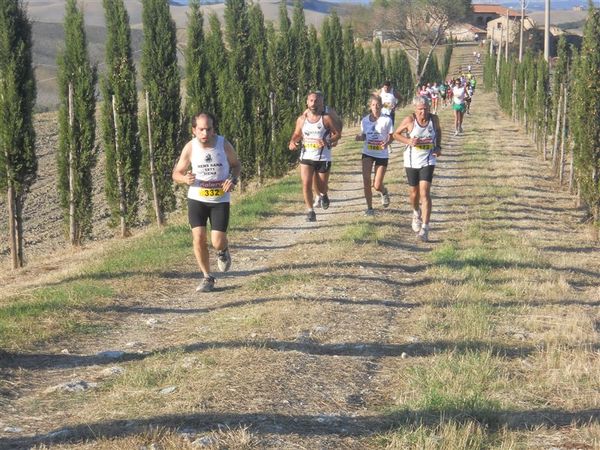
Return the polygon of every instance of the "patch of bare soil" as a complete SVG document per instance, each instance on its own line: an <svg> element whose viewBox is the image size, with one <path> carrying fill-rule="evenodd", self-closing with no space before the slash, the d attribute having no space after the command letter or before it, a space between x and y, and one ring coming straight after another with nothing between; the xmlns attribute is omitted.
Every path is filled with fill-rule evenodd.
<svg viewBox="0 0 600 450"><path fill-rule="evenodd" d="M386 210L377 205L377 216L365 219L359 145L351 142L357 129L347 129L331 177L331 208L317 211L317 223L304 222L304 208L300 200L253 229L232 234L233 270L218 277L216 292L204 296L193 292L198 279L193 256L168 272L155 274L152 289L129 293L121 302L103 313L107 321L119 325L107 334L44 346L36 352L2 355L2 372L10 387L0 414L0 448L26 448L42 443L68 448L127 448L159 442L168 448L191 448L192 442L210 448L374 448L384 445L372 437L395 426L394 418L384 412L398 400L388 386L390 372L414 363L427 364L437 353L453 346L441 331L436 340L423 340L415 326L431 308L426 304L430 285L428 253L459 233L467 217L482 199L469 195L469 183L495 179L513 180L517 195L512 209L497 219L497 226L505 226L504 218L512 221L508 231L525 235L582 298L581 305L564 304L564 308L590 308L599 301L598 247L587 241L571 196L557 188L523 134L499 112L491 95L480 93L473 102L474 115L467 117L465 136L453 137L446 132L445 153L435 174L431 243L419 243L410 227L411 213L407 203L401 150L396 144L386 179L393 203ZM461 147L464 139L472 139L477 132L498 136L497 160L502 162L492 172L483 167L480 180L464 180L464 166L470 164ZM47 389L72 380L82 380L99 386L73 394L51 392ZM548 422L532 413L521 417L535 426ZM441 114L445 130L452 129L450 112ZM574 416L557 414L550 419L560 425ZM115 377L102 371L115 365L124 371ZM508 427L517 419L515 415L504 420ZM107 350L123 352L115 355L98 354Z"/></svg>

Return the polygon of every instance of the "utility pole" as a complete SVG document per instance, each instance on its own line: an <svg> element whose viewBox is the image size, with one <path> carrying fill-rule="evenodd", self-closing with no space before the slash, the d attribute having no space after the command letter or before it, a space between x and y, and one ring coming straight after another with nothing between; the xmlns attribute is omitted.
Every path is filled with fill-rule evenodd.
<svg viewBox="0 0 600 450"><path fill-rule="evenodd" d="M550 34L549 30L550 24L550 0L545 0L545 14L544 37L544 57L545 61L549 61Z"/></svg>
<svg viewBox="0 0 600 450"><path fill-rule="evenodd" d="M519 55L518 59L520 64L522 62L523 46L524 21L524 0L520 0L521 8L521 15L520 26L519 47Z"/></svg>
<svg viewBox="0 0 600 450"><path fill-rule="evenodd" d="M509 46L509 34L510 30L509 13L509 8L507 8L506 11L506 35L505 62L508 62Z"/></svg>

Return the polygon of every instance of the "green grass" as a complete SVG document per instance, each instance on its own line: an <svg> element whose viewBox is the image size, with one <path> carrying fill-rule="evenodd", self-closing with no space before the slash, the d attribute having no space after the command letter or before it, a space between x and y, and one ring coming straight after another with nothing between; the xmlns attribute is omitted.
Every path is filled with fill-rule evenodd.
<svg viewBox="0 0 600 450"><path fill-rule="evenodd" d="M264 291L270 291L279 289L283 287L288 287L292 284L304 283L308 283L315 278L309 274L303 273L286 273L282 274L270 273L261 276L251 281L249 285L250 289L257 292Z"/></svg>
<svg viewBox="0 0 600 450"><path fill-rule="evenodd" d="M187 224L173 224L161 230L153 229L140 238L121 242L99 259L81 268L79 273L64 279L53 286L36 288L27 293L6 298L0 305L0 346L9 349L27 347L43 340L65 338L70 335L99 333L108 330L108 325L102 323L93 309L99 306L107 306L119 300L120 292L133 284L140 286L143 281L162 276L162 272L171 271L191 256L191 234ZM239 202L232 205L230 232L250 229L300 195L297 176L291 175L277 181L252 194L242 197ZM264 280L257 282L256 288L261 290L260 284L282 285L292 280L284 277L279 280Z"/></svg>
<svg viewBox="0 0 600 450"><path fill-rule="evenodd" d="M490 351L467 351L462 353L454 352L439 355L429 361L427 365L415 366L407 370L407 392L414 392L413 397L403 408L408 407L412 410L445 417L463 418L467 417L485 423L491 421L500 410L500 402L493 398L494 393L503 385L501 365L499 361L493 357Z"/></svg>
<svg viewBox="0 0 600 450"><path fill-rule="evenodd" d="M84 280L68 283L64 285L36 289L29 294L9 298L5 305L0 306L0 346L4 348L14 348L32 342L55 339L70 333L88 334L106 330L105 326L101 324L90 324L86 318L86 313L96 307L106 304L115 293L111 287L98 282Z"/></svg>
<svg viewBox="0 0 600 450"><path fill-rule="evenodd" d="M355 243L373 243L377 244L380 237L377 227L372 222L362 221L346 227L340 236L340 240Z"/></svg>

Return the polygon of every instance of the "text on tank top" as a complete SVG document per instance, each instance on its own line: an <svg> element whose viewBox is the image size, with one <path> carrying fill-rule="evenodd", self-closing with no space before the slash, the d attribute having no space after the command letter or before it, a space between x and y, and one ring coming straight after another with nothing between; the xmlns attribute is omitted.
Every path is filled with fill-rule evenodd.
<svg viewBox="0 0 600 450"><path fill-rule="evenodd" d="M196 178L193 185L188 189L188 198L205 202L214 203L228 202L230 199L230 194L224 191L222 186L224 182L228 177L230 172L230 167L224 147L224 137L219 135L216 138L214 147L210 148L203 148L197 138L192 139L192 153L191 158L192 172Z"/></svg>
<svg viewBox="0 0 600 450"><path fill-rule="evenodd" d="M433 125L433 121L430 114L428 121L423 127L418 122L415 116L413 114L413 128L409 134L409 138L417 138L418 142L415 146L411 146L411 148L419 152L430 151L434 149L436 135L435 128Z"/></svg>
<svg viewBox="0 0 600 450"><path fill-rule="evenodd" d="M329 133L323 122L323 116L320 116L318 122L311 123L306 116L302 128L302 148L301 159L316 160L330 160L330 148L326 145L322 145L322 142Z"/></svg>
<svg viewBox="0 0 600 450"><path fill-rule="evenodd" d="M383 145L388 141L391 130L391 119L382 115L376 121L371 121L371 115L368 115L363 118L361 125L362 131L366 136L363 153L368 154L372 152L379 157L387 157L388 147Z"/></svg>

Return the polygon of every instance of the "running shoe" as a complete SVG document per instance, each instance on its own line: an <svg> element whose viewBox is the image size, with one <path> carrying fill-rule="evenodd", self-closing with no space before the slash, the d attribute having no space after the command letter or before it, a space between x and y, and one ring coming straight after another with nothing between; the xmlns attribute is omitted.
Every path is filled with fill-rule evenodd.
<svg viewBox="0 0 600 450"><path fill-rule="evenodd" d="M390 202L389 192L388 191L386 187L382 193L381 191L381 202L383 207L386 208L389 206Z"/></svg>
<svg viewBox="0 0 600 450"><path fill-rule="evenodd" d="M316 214L314 210L310 210L307 214L306 219L307 222L316 222Z"/></svg>
<svg viewBox="0 0 600 450"><path fill-rule="evenodd" d="M215 278L211 276L207 276L209 277L204 277L199 285L196 289L196 292L209 292L213 290L215 282Z"/></svg>
<svg viewBox="0 0 600 450"><path fill-rule="evenodd" d="M456 131L455 129L454 136L458 136L459 133L458 128Z"/></svg>
<svg viewBox="0 0 600 450"><path fill-rule="evenodd" d="M330 202L330 201L327 194L322 194L324 195L320 196L321 200L321 207L326 210L327 209L329 208Z"/></svg>
<svg viewBox="0 0 600 450"><path fill-rule="evenodd" d="M222 250L217 253L217 261L218 267L221 272L226 272L230 269L231 265L231 257L228 248L227 248L223 250Z"/></svg>
<svg viewBox="0 0 600 450"><path fill-rule="evenodd" d="M364 212L365 216L374 216L375 214L375 212L373 208L369 208Z"/></svg>
<svg viewBox="0 0 600 450"><path fill-rule="evenodd" d="M421 215L421 211L420 209L417 211L413 211L412 226L412 230L416 233L417 233L421 230L422 222Z"/></svg>
<svg viewBox="0 0 600 450"><path fill-rule="evenodd" d="M318 208L322 207L322 197L319 193L319 195L317 195L313 203L313 208Z"/></svg>
<svg viewBox="0 0 600 450"><path fill-rule="evenodd" d="M418 237L421 241L425 242L428 242L428 231L429 231L428 227L424 226L419 230Z"/></svg>

